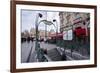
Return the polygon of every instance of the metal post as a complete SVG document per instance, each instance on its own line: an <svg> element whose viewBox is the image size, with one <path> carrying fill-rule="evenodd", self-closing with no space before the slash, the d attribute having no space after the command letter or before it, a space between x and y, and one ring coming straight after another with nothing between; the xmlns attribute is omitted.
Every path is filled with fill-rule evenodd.
<svg viewBox="0 0 100 73"><path fill-rule="evenodd" d="M42 13L41 15L40 13L36 15L35 28L36 26L36 40L35 44L36 56L37 61L39 61L39 53L40 55L39 51L40 45L38 42L39 35L38 26L39 25L38 20L39 17L42 17Z"/></svg>
<svg viewBox="0 0 100 73"><path fill-rule="evenodd" d="M36 55L36 59L38 62L38 19L39 17L37 13L36 18L35 25L36 31L35 35L36 33L36 40L35 45Z"/></svg>
<svg viewBox="0 0 100 73"><path fill-rule="evenodd" d="M56 44L57 46L57 41L58 31L58 27L57 22L54 18L53 22L56 22L56 26L54 25L56 29Z"/></svg>
<svg viewBox="0 0 100 73"><path fill-rule="evenodd" d="M47 39L47 25L45 25L45 42Z"/></svg>
<svg viewBox="0 0 100 73"><path fill-rule="evenodd" d="M45 39L47 42L47 25L45 23ZM46 13L46 21L47 19L47 11Z"/></svg>

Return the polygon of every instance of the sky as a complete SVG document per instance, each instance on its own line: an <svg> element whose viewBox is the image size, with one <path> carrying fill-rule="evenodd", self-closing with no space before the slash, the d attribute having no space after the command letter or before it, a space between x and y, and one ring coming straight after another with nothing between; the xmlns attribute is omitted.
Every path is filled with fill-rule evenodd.
<svg viewBox="0 0 100 73"><path fill-rule="evenodd" d="M59 12L47 11L42 11L28 10L21 10L21 32L24 32L26 30L30 31L31 28L35 28L36 20L38 14L41 13L42 14L42 18L38 18L38 21L37 21L39 24L39 21L44 20L45 20L45 19L54 23L57 28L58 25L58 31L59 29L60 23L59 16ZM55 25L47 25L47 31L53 30L56 31L55 27L53 26ZM40 23L38 27L40 31L41 28L41 30L45 30L45 24L44 23ZM57 23L52 21L54 20L52 19L56 19Z"/></svg>

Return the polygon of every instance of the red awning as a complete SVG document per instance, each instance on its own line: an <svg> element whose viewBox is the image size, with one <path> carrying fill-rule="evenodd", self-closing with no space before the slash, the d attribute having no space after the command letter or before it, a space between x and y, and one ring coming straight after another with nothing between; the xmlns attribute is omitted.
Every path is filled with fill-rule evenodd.
<svg viewBox="0 0 100 73"><path fill-rule="evenodd" d="M62 37L63 35L63 33L59 33L55 34L51 34L50 37Z"/></svg>
<svg viewBox="0 0 100 73"><path fill-rule="evenodd" d="M79 29L75 29L76 36L86 36L86 29L84 28L77 28Z"/></svg>
<svg viewBox="0 0 100 73"><path fill-rule="evenodd" d="M62 37L63 35L63 33L57 33L57 36Z"/></svg>

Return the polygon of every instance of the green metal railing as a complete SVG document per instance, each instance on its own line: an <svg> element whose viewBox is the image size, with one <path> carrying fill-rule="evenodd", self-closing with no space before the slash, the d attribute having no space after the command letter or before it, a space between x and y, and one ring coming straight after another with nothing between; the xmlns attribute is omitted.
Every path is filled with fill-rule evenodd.
<svg viewBox="0 0 100 73"><path fill-rule="evenodd" d="M90 53L90 43L89 42L84 44L85 43L81 43L83 42L76 40L78 41L74 40L57 40L57 45L58 47L62 47L62 48L71 50L72 53L74 50L78 51L82 51L82 49L86 49L89 55Z"/></svg>
<svg viewBox="0 0 100 73"><path fill-rule="evenodd" d="M45 54L45 50L43 48L39 48L38 51L38 61L41 62L47 62L52 60Z"/></svg>

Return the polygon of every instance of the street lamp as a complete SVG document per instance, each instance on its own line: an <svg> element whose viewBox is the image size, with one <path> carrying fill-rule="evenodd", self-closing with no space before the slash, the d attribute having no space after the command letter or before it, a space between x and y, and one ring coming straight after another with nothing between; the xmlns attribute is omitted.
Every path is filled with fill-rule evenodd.
<svg viewBox="0 0 100 73"><path fill-rule="evenodd" d="M55 19L53 19L53 22L56 22L56 27L55 25L56 31L56 45L57 43L57 42L58 30L57 20Z"/></svg>
<svg viewBox="0 0 100 73"><path fill-rule="evenodd" d="M43 14L38 13L36 16L35 26L36 28L36 37L35 48L37 55L36 53L37 58L37 62L39 58L39 52L40 44L38 42L39 35L38 34L38 24L39 26L38 22L39 16L41 19L42 15Z"/></svg>
<svg viewBox="0 0 100 73"><path fill-rule="evenodd" d="M40 24L42 22L47 25L53 25L51 24L55 25L50 21L44 20L42 20L38 23Z"/></svg>
<svg viewBox="0 0 100 73"><path fill-rule="evenodd" d="M42 18L42 14L39 13L39 17Z"/></svg>
<svg viewBox="0 0 100 73"><path fill-rule="evenodd" d="M53 22L56 22L56 31L58 34L58 26L56 18L55 20L54 18Z"/></svg>

